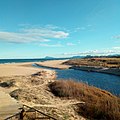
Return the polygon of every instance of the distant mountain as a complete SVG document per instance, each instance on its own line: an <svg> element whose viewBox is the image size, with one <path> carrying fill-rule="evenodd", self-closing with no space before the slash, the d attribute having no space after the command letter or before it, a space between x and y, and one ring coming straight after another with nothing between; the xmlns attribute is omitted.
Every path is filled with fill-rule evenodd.
<svg viewBox="0 0 120 120"><path fill-rule="evenodd" d="M75 56L63 58L58 58L47 56L43 59L73 59L80 58L84 58L86 56Z"/></svg>
<svg viewBox="0 0 120 120"><path fill-rule="evenodd" d="M78 58L84 58L86 56L71 56L73 57L69 57L73 59Z"/></svg>
<svg viewBox="0 0 120 120"><path fill-rule="evenodd" d="M120 54L114 54L112 55L105 55L99 56L95 56L87 55L83 57L85 58L120 58Z"/></svg>
<svg viewBox="0 0 120 120"><path fill-rule="evenodd" d="M43 59L56 59L53 57L47 56Z"/></svg>
<svg viewBox="0 0 120 120"><path fill-rule="evenodd" d="M120 54L115 54L113 55L108 55L108 57L114 57L112 58L116 57L114 58L120 58Z"/></svg>

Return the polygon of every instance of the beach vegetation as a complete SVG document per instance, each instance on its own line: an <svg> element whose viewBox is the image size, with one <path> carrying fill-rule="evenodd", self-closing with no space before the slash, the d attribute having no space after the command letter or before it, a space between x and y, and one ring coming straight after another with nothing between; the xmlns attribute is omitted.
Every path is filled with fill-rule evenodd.
<svg viewBox="0 0 120 120"><path fill-rule="evenodd" d="M63 63L64 64L78 66L82 65L83 66L96 66L101 67L116 68L120 68L120 58L80 58L76 59L71 59Z"/></svg>
<svg viewBox="0 0 120 120"><path fill-rule="evenodd" d="M93 120L120 120L120 98L119 98L104 90L99 89L95 87L91 86L88 85L83 83L77 82L70 80L58 80L60 81L56 81L49 84L49 87L51 91L54 95L64 99L77 99L77 100L85 102L84 104L77 104L76 107L77 105L76 109L75 109L78 114L84 116L86 118Z"/></svg>

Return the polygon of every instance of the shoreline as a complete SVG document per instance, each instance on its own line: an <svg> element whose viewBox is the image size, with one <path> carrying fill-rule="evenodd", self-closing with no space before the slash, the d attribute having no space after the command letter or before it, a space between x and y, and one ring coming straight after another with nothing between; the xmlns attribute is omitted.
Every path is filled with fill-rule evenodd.
<svg viewBox="0 0 120 120"><path fill-rule="evenodd" d="M13 76L26 75L30 75L38 72L46 68L41 68L33 67L32 64L36 64L34 63L39 64L45 66L51 67L53 66L55 68L61 69L68 68L68 67L67 65L63 65L60 63L67 61L65 60L48 60L50 61L38 62L29 62L15 63L0 64L0 70L1 68L0 73L0 77L9 76Z"/></svg>
<svg viewBox="0 0 120 120"><path fill-rule="evenodd" d="M80 70L91 72L95 72L109 74L119 76L120 76L120 69L118 68L108 68L100 67L86 66L71 66L73 67L69 67L71 68L69 69Z"/></svg>
<svg viewBox="0 0 120 120"><path fill-rule="evenodd" d="M40 71L42 69L61 69L59 70L70 69L79 70L91 72L96 72L100 73L109 74L113 75L120 76L120 69L118 68L106 68L102 67L88 66L79 66L65 65L61 63L65 63L63 62L67 61L67 58L66 60L52 60L41 62L30 62L14 63L8 63L0 64L0 70L1 68L0 75L1 76L9 76L13 75L11 76L18 75L26 75L33 74ZM37 68L39 67L34 67L33 64L37 64L36 65L41 67Z"/></svg>
<svg viewBox="0 0 120 120"><path fill-rule="evenodd" d="M14 98L19 102L26 105L37 108L39 110L58 117L61 119L64 118L64 117L66 114L69 115L69 118L79 120L87 120L82 116L75 113L78 113L76 112L73 105L77 105L79 103L84 103L84 101L83 100L77 100L74 98L70 100L66 99L64 100L59 97L56 97L49 89L49 84L54 82L58 80L56 80L56 75L55 71L46 69L46 68L36 68L31 65L34 63L35 65L35 62L29 62L27 63L22 63L6 64L0 65L0 70L1 68L0 75L0 81L2 86L0 87L0 91L4 91L3 98L6 94L12 96L11 97L10 99L14 99ZM96 87L87 87L91 90L90 94L91 96L91 93L94 93L93 96L100 93L101 96L105 96L104 98L106 98L106 95L110 98L112 98L116 100L118 98L109 92ZM42 64L45 66L49 65L49 69L50 67L51 66L58 68L56 69L64 68L69 69L70 66L61 64L65 61L48 61L44 62L36 62L38 65ZM5 99L5 103L9 101L8 97L6 98ZM98 90L100 92L91 92L94 90ZM7 116L9 111L7 111L4 115ZM82 84L84 89L86 88L84 84ZM9 108L9 104L5 109L5 110ZM3 72L4 70L4 75L6 75L7 76L3 76ZM88 101L86 100L85 102L88 102L89 104L89 99ZM5 106L7 104L0 104ZM100 101L101 99L101 97L97 97L99 98ZM10 112L12 109L13 108L10 108ZM12 82L12 84L10 84L8 83ZM69 92L71 90L71 86L70 88ZM16 113L14 112L14 110L12 114ZM4 117L2 113L2 115L0 116ZM76 81L76 85L78 84ZM65 86L67 85L63 85L63 87ZM54 113L51 111L55 111ZM65 114L63 114L63 110L64 112ZM9 87L9 85L10 85L12 86ZM77 89L77 87L74 88ZM1 108L0 108L1 110L3 109ZM5 85L6 85L8 86L4 86Z"/></svg>
<svg viewBox="0 0 120 120"><path fill-rule="evenodd" d="M79 66L65 65L61 64L65 61L59 61L57 64L57 61L44 61L46 62L38 63L34 63L38 66L43 67L43 69L47 68L50 69L48 68L55 69L60 69L60 70L64 69L62 70L67 69L82 70L82 71L95 72L107 74L113 75L120 76L120 69L118 68L108 68L102 67L88 66ZM56 62L56 64L53 63Z"/></svg>

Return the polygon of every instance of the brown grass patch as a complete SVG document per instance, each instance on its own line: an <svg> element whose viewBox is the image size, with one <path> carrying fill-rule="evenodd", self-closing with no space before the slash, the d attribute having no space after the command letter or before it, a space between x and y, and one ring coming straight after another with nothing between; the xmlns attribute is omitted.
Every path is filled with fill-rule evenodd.
<svg viewBox="0 0 120 120"><path fill-rule="evenodd" d="M120 120L120 99L108 92L103 90L97 89L99 88L89 86L83 83L71 81L56 81L50 84L49 83L49 87L52 93L57 96L59 97L68 98L74 98L78 100L83 101L86 103L84 104L78 104L78 109L75 110L79 113L79 114L84 116L85 117L90 119L105 120Z"/></svg>
<svg viewBox="0 0 120 120"><path fill-rule="evenodd" d="M65 62L63 64L71 65L75 65L80 66L78 65L87 66L97 66L104 67L115 68L119 68L120 66L120 58L83 58L81 59L72 59Z"/></svg>

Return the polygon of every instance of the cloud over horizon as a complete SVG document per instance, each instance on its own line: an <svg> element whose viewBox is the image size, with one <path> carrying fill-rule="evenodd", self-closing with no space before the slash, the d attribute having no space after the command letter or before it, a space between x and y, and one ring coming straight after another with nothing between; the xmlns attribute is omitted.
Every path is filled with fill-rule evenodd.
<svg viewBox="0 0 120 120"><path fill-rule="evenodd" d="M83 52L69 53L63 53L62 55L67 56L71 56L84 55L82 56L87 55L94 55L92 56L97 55L107 55L116 54L120 54L120 47L114 47L110 49L98 50L92 50Z"/></svg>
<svg viewBox="0 0 120 120"><path fill-rule="evenodd" d="M69 33L61 30L57 30L57 28L53 28L55 29L48 27L49 28L45 27L41 27L39 28L23 28L20 32L20 29L18 32L14 32L0 31L0 41L10 42L15 43L22 43L37 42L47 42L51 40L49 39L58 39L67 38L69 35Z"/></svg>

